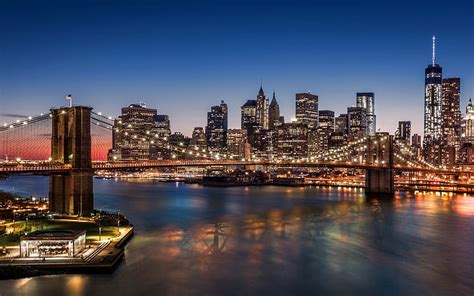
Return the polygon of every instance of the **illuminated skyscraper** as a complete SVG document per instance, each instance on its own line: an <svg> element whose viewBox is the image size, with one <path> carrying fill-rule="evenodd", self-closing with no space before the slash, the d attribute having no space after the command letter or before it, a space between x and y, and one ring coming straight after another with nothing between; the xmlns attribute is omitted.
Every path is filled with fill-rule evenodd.
<svg viewBox="0 0 474 296"><path fill-rule="evenodd" d="M265 95L262 87L260 87L259 92L257 96L256 103L256 119L260 127L264 129L268 129L269 127L269 103L268 99Z"/></svg>
<svg viewBox="0 0 474 296"><path fill-rule="evenodd" d="M442 80L442 136L443 140L442 145L442 164L449 165L454 165L458 159L459 155L461 136L461 123L462 117L460 109L460 78L447 78Z"/></svg>
<svg viewBox="0 0 474 296"><path fill-rule="evenodd" d="M206 135L208 148L210 151L215 152L223 153L225 149L227 142L228 116L228 111L227 104L223 103L225 102L221 100L221 104L216 106L212 106L210 112L208 112L207 117Z"/></svg>
<svg viewBox="0 0 474 296"><path fill-rule="evenodd" d="M245 104L241 106L241 127L242 129L246 129L247 131L248 142L252 145L254 145L254 134L259 125L257 121L257 101L255 100L248 100Z"/></svg>
<svg viewBox="0 0 474 296"><path fill-rule="evenodd" d="M366 136L367 134L367 125L368 125L366 109L362 107L347 107L348 125L348 136L350 140L357 140Z"/></svg>
<svg viewBox="0 0 474 296"><path fill-rule="evenodd" d="M357 93L356 96L356 107L360 107L366 109L367 125L367 135L375 135L376 131L376 126L375 103L375 96L373 92L368 92L364 93Z"/></svg>
<svg viewBox="0 0 474 296"><path fill-rule="evenodd" d="M165 159L169 157L169 149L166 148L169 134L171 133L170 128L170 122L167 115L157 115L157 109L148 108L143 104L132 104L127 107L122 108L122 115L116 118L114 123L113 144L113 148L109 153L109 160L137 160L160 159Z"/></svg>
<svg viewBox="0 0 474 296"><path fill-rule="evenodd" d="M312 94L308 93L296 93L296 118L299 123L305 124L311 129L317 127L318 121L318 96Z"/></svg>
<svg viewBox="0 0 474 296"><path fill-rule="evenodd" d="M425 68L425 85L424 118L424 145L430 145L438 142L441 140L442 130L442 67L438 64L435 63L435 38L433 35L433 48L432 63Z"/></svg>

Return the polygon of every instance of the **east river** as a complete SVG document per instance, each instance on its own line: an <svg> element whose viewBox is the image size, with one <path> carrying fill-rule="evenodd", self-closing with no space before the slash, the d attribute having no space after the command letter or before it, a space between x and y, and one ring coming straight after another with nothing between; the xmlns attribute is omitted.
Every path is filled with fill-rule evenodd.
<svg viewBox="0 0 474 296"><path fill-rule="evenodd" d="M0 295L299 295L333 294L360 295L474 295L474 197L461 194L432 194L397 193L393 200L366 199L363 190L346 188L246 187L215 188L177 183L160 183L147 180L94 180L95 209L124 213L135 227L136 234L126 247L125 259L113 273L44 276L14 280L0 281ZM0 180L0 190L13 192L23 196L37 195L46 196L48 191L48 177L26 176Z"/></svg>

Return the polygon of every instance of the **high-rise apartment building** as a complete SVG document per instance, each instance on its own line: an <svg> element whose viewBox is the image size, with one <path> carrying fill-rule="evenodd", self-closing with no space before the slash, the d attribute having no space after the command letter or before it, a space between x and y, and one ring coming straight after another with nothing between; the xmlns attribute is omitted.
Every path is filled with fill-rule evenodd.
<svg viewBox="0 0 474 296"><path fill-rule="evenodd" d="M227 141L228 119L228 111L227 104L222 100L220 105L212 106L210 112L207 113L206 137L208 148L211 152L220 153L224 153L226 147Z"/></svg>
<svg viewBox="0 0 474 296"><path fill-rule="evenodd" d="M318 123L318 95L307 93L296 93L296 116L297 122L307 125L308 128L316 128Z"/></svg>
<svg viewBox="0 0 474 296"><path fill-rule="evenodd" d="M375 135L376 131L376 126L375 103L375 94L372 92L367 92L363 93L357 93L356 96L356 107L360 107L364 109L365 109L366 113L367 123L367 135L371 135L369 136Z"/></svg>

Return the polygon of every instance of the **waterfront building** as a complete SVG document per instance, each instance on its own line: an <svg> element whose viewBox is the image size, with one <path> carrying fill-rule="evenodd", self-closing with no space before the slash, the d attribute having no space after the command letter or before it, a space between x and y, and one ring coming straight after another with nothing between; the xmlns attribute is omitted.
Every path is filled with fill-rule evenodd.
<svg viewBox="0 0 474 296"><path fill-rule="evenodd" d="M269 107L269 130L274 130L275 128L276 127L280 125L281 123L279 106L276 100L275 93L274 91L273 94L272 100Z"/></svg>
<svg viewBox="0 0 474 296"><path fill-rule="evenodd" d="M424 102L424 135L423 144L425 160L429 162L439 164L441 161L440 155L442 151L440 147L442 139L442 67L438 64L435 63L435 38L433 35L433 48L432 63L425 68L425 79Z"/></svg>
<svg viewBox="0 0 474 296"><path fill-rule="evenodd" d="M247 130L243 129L229 129L227 135L227 154L230 159L248 159L250 156L250 149L249 145L247 141Z"/></svg>
<svg viewBox="0 0 474 296"><path fill-rule="evenodd" d="M27 258L65 257L75 257L86 248L86 230L47 230L45 231L35 231L20 237L20 257Z"/></svg>
<svg viewBox="0 0 474 296"><path fill-rule="evenodd" d="M354 141L352 140L357 140L366 136L367 136L367 116L366 109L362 107L347 107L348 125L348 136L349 140Z"/></svg>
<svg viewBox="0 0 474 296"><path fill-rule="evenodd" d="M360 107L364 109L365 109L366 113L367 123L367 135L371 135L369 136L375 135L376 131L376 126L375 103L375 94L372 92L366 92L362 93L357 93L356 96L356 107Z"/></svg>
<svg viewBox="0 0 474 296"><path fill-rule="evenodd" d="M256 120L260 128L267 129L269 128L269 101L267 97L265 95L262 86L261 86L258 93L256 101Z"/></svg>
<svg viewBox="0 0 474 296"><path fill-rule="evenodd" d="M395 134L395 139L401 140L405 142L405 143L409 145L410 144L411 136L411 121L399 121L398 124L398 128Z"/></svg>
<svg viewBox="0 0 474 296"><path fill-rule="evenodd" d="M442 145L443 153L441 163L445 165L454 165L457 161L459 157L459 153L461 142L461 136L462 132L461 128L462 122L462 115L460 109L460 78L446 78L442 80L442 138L443 140Z"/></svg>
<svg viewBox="0 0 474 296"><path fill-rule="evenodd" d="M164 159L170 156L166 147L168 144L168 137L170 133L170 125L168 115L157 115L157 109L148 108L143 104L132 104L121 109L121 115L114 120L113 135L113 147L109 152L109 160L137 160Z"/></svg>
<svg viewBox="0 0 474 296"><path fill-rule="evenodd" d="M207 113L207 117L206 136L208 148L211 152L218 153L222 153L225 151L227 140L228 118L228 111L227 104L222 100L220 105L212 106L210 112Z"/></svg>
<svg viewBox="0 0 474 296"><path fill-rule="evenodd" d="M320 110L318 118L318 126L316 129L317 139L317 143L318 151L321 153L327 152L329 149L329 140L330 136L334 131L334 126L335 120L334 115L334 111L328 110Z"/></svg>
<svg viewBox="0 0 474 296"><path fill-rule="evenodd" d="M287 123L283 124L277 128L276 135L276 140L275 145L277 153L279 159L294 160L304 159L308 157L308 129L307 125L302 123L295 122L293 123Z"/></svg>
<svg viewBox="0 0 474 296"><path fill-rule="evenodd" d="M298 123L306 124L308 128L316 128L318 123L318 96L307 92L309 93L296 93L296 118Z"/></svg>

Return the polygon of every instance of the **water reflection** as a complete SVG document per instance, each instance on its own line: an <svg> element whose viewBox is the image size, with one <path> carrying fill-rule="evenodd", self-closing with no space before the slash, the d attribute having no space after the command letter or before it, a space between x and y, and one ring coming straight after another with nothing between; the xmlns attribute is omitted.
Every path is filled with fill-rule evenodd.
<svg viewBox="0 0 474 296"><path fill-rule="evenodd" d="M23 280L0 282L1 295L16 294L35 295L53 293L84 295L97 294L140 295L160 294L197 295L249 295L260 294L283 295L306 294L437 294L445 295L468 294L473 292L474 232L474 198L464 195L428 193L398 193L391 202L380 198L365 199L363 192L357 189L294 188L274 187L204 188L194 185L161 184L146 182L109 182L96 179L95 187L96 204L103 209L119 209L127 214L136 226L137 234L127 247L125 260L113 274L47 276ZM16 180L10 179L7 187ZM21 182L28 184L28 177Z"/></svg>

